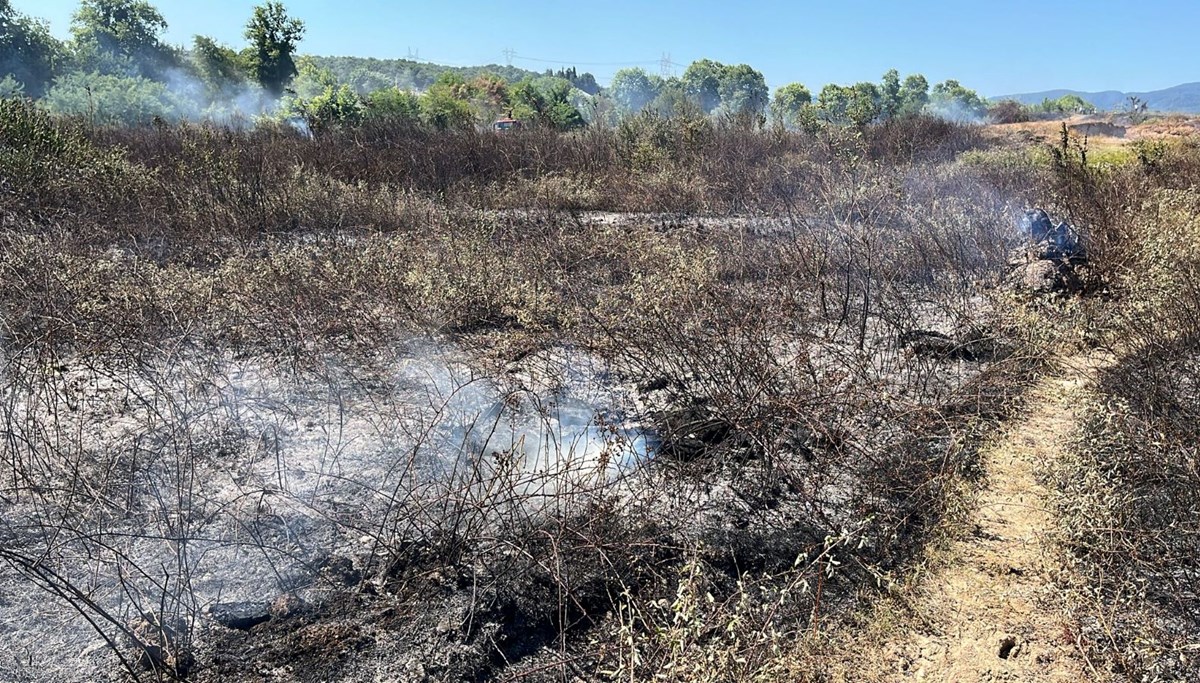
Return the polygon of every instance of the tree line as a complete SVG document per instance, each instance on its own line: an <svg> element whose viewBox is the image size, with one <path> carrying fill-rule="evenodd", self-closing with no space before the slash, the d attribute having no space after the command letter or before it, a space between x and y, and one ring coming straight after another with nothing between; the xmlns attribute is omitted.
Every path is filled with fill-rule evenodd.
<svg viewBox="0 0 1200 683"><path fill-rule="evenodd" d="M889 118L929 113L962 120L982 119L989 103L953 79L931 86L923 75L887 71L878 82L824 85L815 95L802 83L790 83L770 93L763 74L747 64L729 65L705 58L691 63L680 77L661 77L636 67L619 70L605 89L591 75L569 68L539 74L511 67L451 68L405 60L299 56L298 49L305 33L305 22L290 16L282 3L271 1L254 7L244 27L245 45L233 48L207 36L196 35L189 49L170 45L162 39L168 23L149 0L83 0L73 16L70 39L59 42L44 21L15 12L9 0L0 0L0 94L38 98L52 112L87 116L100 123L187 118L218 118L236 115L304 120L312 128L353 125L373 119L443 128L473 127L503 116L565 131L592 123L614 123L630 115L718 117L748 125L806 128L824 124L864 125Z"/></svg>
<svg viewBox="0 0 1200 683"><path fill-rule="evenodd" d="M83 0L72 17L69 40L56 40L44 21L16 12L9 0L0 0L0 94L38 99L53 112L88 115L100 122L142 121L154 118L215 117L232 108L262 112L284 95L298 72L296 49L305 32L303 21L290 17L282 3L270 2L254 7L244 26L245 45L238 50L205 36L196 36L190 49L170 45L162 39L168 23L154 5L143 0Z"/></svg>

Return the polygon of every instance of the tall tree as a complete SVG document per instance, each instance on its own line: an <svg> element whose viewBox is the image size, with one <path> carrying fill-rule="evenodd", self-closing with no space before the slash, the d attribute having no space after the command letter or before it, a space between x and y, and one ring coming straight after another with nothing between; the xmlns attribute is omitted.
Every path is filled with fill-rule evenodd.
<svg viewBox="0 0 1200 683"><path fill-rule="evenodd" d="M791 83L777 89L772 105L773 114L788 128L803 126L809 119L808 113L812 111L812 95L808 88L800 83Z"/></svg>
<svg viewBox="0 0 1200 683"><path fill-rule="evenodd" d="M769 91L762 73L745 64L726 67L721 75L718 91L722 109L737 116L749 116L761 115L769 102Z"/></svg>
<svg viewBox="0 0 1200 683"><path fill-rule="evenodd" d="M439 75L420 100L423 119L429 124L439 129L468 129L476 123L469 101L474 94L472 86L456 73L448 71Z"/></svg>
<svg viewBox="0 0 1200 683"><path fill-rule="evenodd" d="M818 96L818 106L823 119L834 123L846 122L847 114L853 95L852 89L836 84L831 83L824 86Z"/></svg>
<svg viewBox="0 0 1200 683"><path fill-rule="evenodd" d="M480 121L492 121L502 116L512 114L512 106L510 102L510 87L508 82L500 76L492 73L483 73L470 82L473 93L472 104Z"/></svg>
<svg viewBox="0 0 1200 683"><path fill-rule="evenodd" d="M627 68L617 71L614 75L609 88L609 92L612 98L625 112L638 113L656 98L661 88L661 79L651 78L642 68Z"/></svg>
<svg viewBox="0 0 1200 683"><path fill-rule="evenodd" d="M880 102L881 98L879 88L872 82L860 82L850 88L850 99L847 110L847 118L855 125L864 126L878 118L881 112Z"/></svg>
<svg viewBox="0 0 1200 683"><path fill-rule="evenodd" d="M572 86L568 79L551 76L537 79L525 79L512 86L509 91L509 99L514 116L526 120L532 120L539 125L559 130L568 130L581 127L586 124L581 114L570 102Z"/></svg>
<svg viewBox="0 0 1200 683"><path fill-rule="evenodd" d="M194 39L192 55L196 70L204 81L211 94L216 94L244 83L249 77L248 69L242 56L237 51L225 46L206 36L196 35Z"/></svg>
<svg viewBox="0 0 1200 683"><path fill-rule="evenodd" d="M721 104L720 84L727 67L719 62L708 59L701 59L690 64L681 78L686 92L701 108L705 113L709 113Z"/></svg>
<svg viewBox="0 0 1200 683"><path fill-rule="evenodd" d="M900 105L899 114L903 116L914 116L919 114L923 111L929 100L929 85L927 80L922 74L913 74L906 77L900 91Z"/></svg>
<svg viewBox="0 0 1200 683"><path fill-rule="evenodd" d="M656 98L650 103L649 108L664 117L678 117L692 119L701 118L706 114L694 97L690 96L683 81L679 78L671 77L661 81Z"/></svg>
<svg viewBox="0 0 1200 683"><path fill-rule="evenodd" d="M586 72L577 76L571 80L573 86L587 94L593 96L599 93L601 89L593 74Z"/></svg>
<svg viewBox="0 0 1200 683"><path fill-rule="evenodd" d="M124 75L157 76L178 62L178 52L160 39L168 24L155 6L144 0L83 0L73 16L71 28L76 58L81 69Z"/></svg>
<svg viewBox="0 0 1200 683"><path fill-rule="evenodd" d="M299 71L293 58L298 43L304 37L305 25L301 20L289 17L282 2L268 2L255 8L252 17L247 24L244 35L253 44L248 50L248 64L255 78L265 90L277 97L281 95Z"/></svg>
<svg viewBox="0 0 1200 683"><path fill-rule="evenodd" d="M987 107L986 102L978 93L963 86L956 80L951 79L937 84L930 91L930 106L941 116L958 120L973 121L984 115Z"/></svg>
<svg viewBox="0 0 1200 683"><path fill-rule="evenodd" d="M901 109L902 104L901 93L903 88L899 73L896 69L891 69L884 74L881 80L880 91L880 102L882 113L885 117L890 118L897 116Z"/></svg>
<svg viewBox="0 0 1200 683"><path fill-rule="evenodd" d="M8 0L0 0L0 81L11 74L12 79L21 85L24 94L33 97L41 97L54 77L63 57L63 45L51 35L45 22L33 19L14 10Z"/></svg>

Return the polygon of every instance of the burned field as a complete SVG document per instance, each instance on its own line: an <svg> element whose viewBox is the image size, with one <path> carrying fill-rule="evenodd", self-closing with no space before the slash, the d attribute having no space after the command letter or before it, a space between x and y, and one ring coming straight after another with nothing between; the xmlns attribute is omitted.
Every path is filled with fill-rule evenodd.
<svg viewBox="0 0 1200 683"><path fill-rule="evenodd" d="M799 672L824 632L851 627L858 610L894 587L983 474L975 455L983 434L1013 407L1055 333L1025 322L1030 295L1047 305L1096 282L1062 258L1049 279L1029 276L1040 256L1012 263L1025 207L1082 196L1065 178L969 128L923 118L808 136L640 119L612 131L494 135L369 129L305 139L288 131L171 127L93 130L4 101L2 173L0 253L0 620L2 677L15 680L539 680L604 679L739 680Z"/></svg>

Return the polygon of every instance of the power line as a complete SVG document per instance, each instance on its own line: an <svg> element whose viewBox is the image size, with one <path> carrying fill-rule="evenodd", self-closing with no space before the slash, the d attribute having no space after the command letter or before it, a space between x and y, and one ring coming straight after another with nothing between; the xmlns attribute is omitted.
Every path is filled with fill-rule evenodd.
<svg viewBox="0 0 1200 683"><path fill-rule="evenodd" d="M418 63L427 64L438 66L465 67L472 67L483 66L476 62L468 62L457 60L446 60L434 58L428 58L420 56L419 50L409 50L407 57L403 58L404 61L410 61Z"/></svg>
<svg viewBox="0 0 1200 683"><path fill-rule="evenodd" d="M526 61L565 65L584 66L626 66L649 65L660 64L662 60L647 60L623 62L587 62L567 60L561 60L537 58L518 55L514 53L514 57L519 60Z"/></svg>

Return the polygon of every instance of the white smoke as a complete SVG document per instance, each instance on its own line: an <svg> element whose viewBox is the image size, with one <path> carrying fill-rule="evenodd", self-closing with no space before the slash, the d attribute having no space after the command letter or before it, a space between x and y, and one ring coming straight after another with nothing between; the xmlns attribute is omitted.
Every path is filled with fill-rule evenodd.
<svg viewBox="0 0 1200 683"><path fill-rule="evenodd" d="M107 519L98 505L58 510L55 502L0 497L0 536L13 551L49 559L64 578L86 588L94 605L124 618L149 609L196 616L215 603L269 601L282 592L318 590L319 567L331 557L382 557L407 543L433 537L451 514L473 515L471 523L484 525L518 507L524 515L539 515L574 490L636 479L625 476L648 457L647 435L622 413L628 401L597 358L563 348L523 361L521 371L483 374L469 353L445 344L415 343L391 356L353 363L332 359L300 375L262 359L175 358L133 368L68 362L45 396L12 393L14 379L0 375L15 425L32 449L48 439L67 461L124 463L135 470L120 492L125 514ZM56 670L63 680L87 680L87 669L98 667L103 644L66 610L38 612L41 621L27 621L40 600L17 575L0 573L0 637L18 647L39 648L39 666L71 661L82 651L90 653L89 667ZM59 538L52 550L26 528L30 520L61 513L80 514L79 535ZM32 481L54 481L63 465L48 459L27 473ZM124 572L94 571L95 562L120 562ZM469 499L470 507L455 512L443 503Z"/></svg>
<svg viewBox="0 0 1200 683"><path fill-rule="evenodd" d="M473 376L468 365L453 359L454 352L432 351L404 361L397 376L414 391L415 402L431 407L436 418L438 441L429 445L436 461L449 466L466 459L481 463L487 473L503 472L522 481L526 489L536 481L569 477L608 481L637 466L648 456L648 439L639 423L626 417L621 405L628 402L619 389L606 382L596 360L574 351L562 350L546 360L549 381L530 377L514 386L511 377L503 380Z"/></svg>
<svg viewBox="0 0 1200 683"><path fill-rule="evenodd" d="M950 99L926 104L925 113L956 123L967 124L981 124L986 123L986 113L982 113L976 108L968 106L958 99Z"/></svg>
<svg viewBox="0 0 1200 683"><path fill-rule="evenodd" d="M271 115L279 109L280 101L273 97L258 84L247 81L225 85L215 94L208 85L184 69L172 67L162 75L162 80L170 91L189 105L179 113L178 118L195 121L208 121L235 126L252 121L260 116Z"/></svg>

